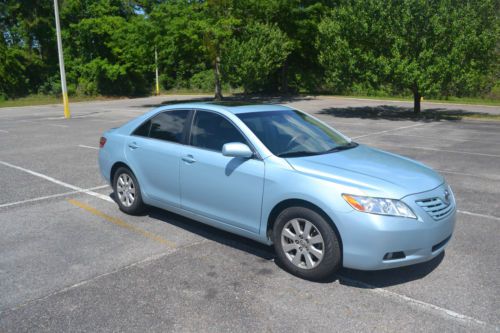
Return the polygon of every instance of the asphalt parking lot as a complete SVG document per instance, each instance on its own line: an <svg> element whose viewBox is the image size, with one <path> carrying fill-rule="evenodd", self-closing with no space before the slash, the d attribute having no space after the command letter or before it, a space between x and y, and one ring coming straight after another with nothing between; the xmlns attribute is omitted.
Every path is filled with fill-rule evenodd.
<svg viewBox="0 0 500 333"><path fill-rule="evenodd" d="M459 208L454 236L444 254L427 263L388 271L366 272L345 269L328 281L313 283L291 276L274 263L272 249L167 212L153 208L146 216L134 217L121 213L110 197L112 191L100 177L96 160L98 140L104 130L117 126L159 104L192 96L162 96L140 99L77 103L71 105L73 119L62 119L62 106L56 105L0 109L0 332L46 331L177 331L248 332L419 331L481 332L500 331L500 131L500 122L481 120L448 120L446 114L477 112L500 114L499 107L451 105L424 103L423 107L440 116L425 120L415 120L401 112L409 103L333 98L304 98L285 102L319 117L359 142L416 159L440 171L453 188Z"/></svg>

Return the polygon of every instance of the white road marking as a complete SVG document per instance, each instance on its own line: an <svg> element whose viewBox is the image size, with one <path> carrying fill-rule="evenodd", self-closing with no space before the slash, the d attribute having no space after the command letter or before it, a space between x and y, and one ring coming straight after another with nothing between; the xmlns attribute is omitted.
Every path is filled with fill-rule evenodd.
<svg viewBox="0 0 500 333"><path fill-rule="evenodd" d="M90 149L99 150L99 149L100 148L91 146L83 145L78 145L78 147L82 148L86 148Z"/></svg>
<svg viewBox="0 0 500 333"><path fill-rule="evenodd" d="M483 327L492 328L497 331L500 328L493 325L472 317L458 313L454 311L429 303L418 300L386 289L381 288L356 280L351 279L343 276L339 276L340 279L342 279L351 284L361 286L359 287L365 288L377 294L419 307L426 310L431 312L435 312L449 317L455 320L463 322L469 324L478 325Z"/></svg>
<svg viewBox="0 0 500 333"><path fill-rule="evenodd" d="M498 157L500 157L500 155L481 153L469 152L452 150L433 148L428 147L412 146L407 146L403 145L393 144L382 143L381 146L398 147L412 149L427 150L431 151L446 152L460 154L479 156Z"/></svg>
<svg viewBox="0 0 500 333"><path fill-rule="evenodd" d="M465 211L459 210L457 210L457 212L462 214L479 217L500 221L500 217L496 217L496 216L482 214Z"/></svg>
<svg viewBox="0 0 500 333"><path fill-rule="evenodd" d="M407 100L386 100L382 99L360 98L352 97L334 96L317 96L314 98L320 98L343 99L349 100L366 101L384 102L397 103L404 103L413 105L413 101ZM428 104L445 105L451 108L457 106L477 107L494 108L498 108L498 106L491 105L471 104L448 103L444 102L432 102L424 101L421 103L423 111L425 111L424 104Z"/></svg>
<svg viewBox="0 0 500 333"><path fill-rule="evenodd" d="M65 128L69 127L67 125L57 124L48 124L49 126L60 127Z"/></svg>
<svg viewBox="0 0 500 333"><path fill-rule="evenodd" d="M433 140L431 139L442 141L449 141L466 142L487 143L491 145L495 145L499 143L498 142L494 142L481 140L459 139L452 138L446 137L435 137L426 135L404 134L391 133L386 135L390 136L411 137L415 137L429 139Z"/></svg>
<svg viewBox="0 0 500 333"><path fill-rule="evenodd" d="M4 130L0 130L1 133L10 133L8 131Z"/></svg>
<svg viewBox="0 0 500 333"><path fill-rule="evenodd" d="M35 202L49 199L61 197L69 195L82 193L86 193L90 191L101 189L109 187L109 185L102 185L94 187L86 189L82 191L71 191L57 194L39 197L25 200L8 203L2 204L0 204L0 208L10 207L12 206Z"/></svg>
<svg viewBox="0 0 500 333"><path fill-rule="evenodd" d="M387 130L371 133L355 137L351 138L353 139L357 139L365 137L387 133L404 129L412 128L421 126L428 125L427 123L421 123L419 124L412 125L408 126L405 126Z"/></svg>
<svg viewBox="0 0 500 333"><path fill-rule="evenodd" d="M27 169L17 166L0 160L0 164L9 167L16 169L35 176L41 178L72 190L82 192L104 200L110 202L114 202L110 197L96 192L86 190L83 188L73 185L64 182L43 174Z"/></svg>
<svg viewBox="0 0 500 333"><path fill-rule="evenodd" d="M438 169L433 169L436 171L440 173L451 174L461 175L470 177L483 178L491 180L496 181L500 180L500 177L497 178L479 174L472 174L468 173L460 172L455 171Z"/></svg>

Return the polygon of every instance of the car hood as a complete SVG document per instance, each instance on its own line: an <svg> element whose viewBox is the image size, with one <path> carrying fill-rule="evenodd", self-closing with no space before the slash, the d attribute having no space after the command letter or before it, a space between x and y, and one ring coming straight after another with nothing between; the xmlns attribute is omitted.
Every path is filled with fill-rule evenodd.
<svg viewBox="0 0 500 333"><path fill-rule="evenodd" d="M351 194L368 195L376 196L381 195L394 198L401 198L407 195L427 191L435 188L442 184L445 179L430 168L419 162L401 156L365 146L360 145L354 148L338 152L304 157L287 158L288 163L297 171L334 181L351 189Z"/></svg>

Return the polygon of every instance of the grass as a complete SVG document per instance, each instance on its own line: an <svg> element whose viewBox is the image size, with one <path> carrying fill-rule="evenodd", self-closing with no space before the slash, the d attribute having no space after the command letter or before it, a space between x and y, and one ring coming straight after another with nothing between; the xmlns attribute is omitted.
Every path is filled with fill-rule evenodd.
<svg viewBox="0 0 500 333"><path fill-rule="evenodd" d="M18 99L0 100L0 108L5 107L33 106L37 105L58 104L63 104L60 97L41 95L32 95ZM433 99L428 100L424 98L423 103L430 102L452 104L487 105L490 106L500 106L500 98L463 98L451 97L445 100ZM475 119L500 121L500 115L496 115L478 112L469 112L461 114L450 114L446 116L450 119ZM399 100L413 102L413 98L400 96L374 96L354 95L348 96L318 95L318 97L358 98L378 100ZM174 89L176 90L161 91L162 95L212 95L212 92L199 91L184 89ZM77 102L119 99L124 97L87 96L75 96L70 98L70 102ZM238 89L230 91L223 91L224 97L229 97L239 93Z"/></svg>
<svg viewBox="0 0 500 333"><path fill-rule="evenodd" d="M447 99L426 99L425 96L422 102L423 103L429 102L433 103L454 104L481 105L494 106L500 106L500 99L492 98L471 98L466 97L462 98L456 97L450 97ZM413 97L403 96L387 96L383 95L379 96L369 95L346 95L348 96L340 95L317 95L319 96L344 98L363 99L381 100L402 101L413 102Z"/></svg>
<svg viewBox="0 0 500 333"><path fill-rule="evenodd" d="M5 100L0 100L0 108L5 107L11 107L32 106L39 105L58 104L62 104L62 98L60 97L45 95L30 95L22 98ZM79 96L75 97L69 97L70 102L77 102L88 101L103 100L116 99L120 97L113 98L100 96Z"/></svg>

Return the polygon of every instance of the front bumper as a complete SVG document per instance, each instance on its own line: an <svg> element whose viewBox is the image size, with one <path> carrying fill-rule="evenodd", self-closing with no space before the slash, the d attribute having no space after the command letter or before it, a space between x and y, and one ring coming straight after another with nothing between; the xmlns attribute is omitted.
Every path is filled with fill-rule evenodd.
<svg viewBox="0 0 500 333"><path fill-rule="evenodd" d="M418 219L405 218L370 214L354 211L337 216L339 230L343 244L343 265L348 268L368 270L378 270L405 266L428 261L439 255L445 249L451 238L454 229L456 216L456 206L453 195L450 199L451 210L445 216L438 220L430 216L416 201L443 196L446 186L444 184L433 190L408 196L402 199L417 215Z"/></svg>

